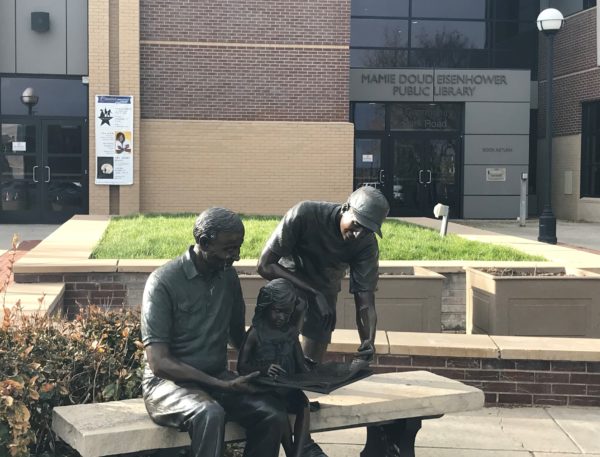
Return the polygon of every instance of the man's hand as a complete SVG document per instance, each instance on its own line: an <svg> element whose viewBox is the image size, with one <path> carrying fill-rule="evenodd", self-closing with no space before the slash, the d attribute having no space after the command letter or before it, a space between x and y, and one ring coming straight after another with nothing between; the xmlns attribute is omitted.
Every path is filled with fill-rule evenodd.
<svg viewBox="0 0 600 457"><path fill-rule="evenodd" d="M354 356L355 358L359 358L364 360L371 361L375 353L374 343L370 340L366 340L362 342Z"/></svg>
<svg viewBox="0 0 600 457"><path fill-rule="evenodd" d="M322 318L322 325L325 330L329 330L333 331L335 323L334 320L334 315L333 311L330 306L325 297L320 291L315 294L315 300L318 310L318 311Z"/></svg>
<svg viewBox="0 0 600 457"><path fill-rule="evenodd" d="M275 378L280 375L284 375L287 374L286 370L281 367L280 365L276 364L271 364L268 369L266 374L270 377Z"/></svg>
<svg viewBox="0 0 600 457"><path fill-rule="evenodd" d="M247 375L238 377L226 382L223 390L228 392L243 393L250 393L250 394L263 392L258 386L256 386L251 384L251 380L259 376L260 372L258 370Z"/></svg>

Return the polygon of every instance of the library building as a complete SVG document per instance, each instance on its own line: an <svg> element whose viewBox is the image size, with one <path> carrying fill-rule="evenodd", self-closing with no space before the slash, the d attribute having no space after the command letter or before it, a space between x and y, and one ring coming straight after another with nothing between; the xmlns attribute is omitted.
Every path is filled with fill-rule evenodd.
<svg viewBox="0 0 600 457"><path fill-rule="evenodd" d="M549 192L557 218L600 222L600 23L596 0L254 0L223 2L168 0L0 0L0 223L61 223L75 214L196 213L210 206L224 206L245 214L280 215L299 200L344 201L354 188L366 185L381 189L391 205L390 216L432 216L436 203L448 205L453 219L514 219L519 215L521 189L526 189L529 215L538 217ZM553 55L547 56L547 37L535 25L539 13L546 8L557 8L566 19L554 38ZM552 59L552 157L548 163L545 118L548 56Z"/></svg>

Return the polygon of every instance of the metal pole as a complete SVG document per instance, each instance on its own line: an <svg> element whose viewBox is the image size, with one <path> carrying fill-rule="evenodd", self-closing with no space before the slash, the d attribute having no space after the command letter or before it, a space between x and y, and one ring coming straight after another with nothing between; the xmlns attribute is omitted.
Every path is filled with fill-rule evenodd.
<svg viewBox="0 0 600 457"><path fill-rule="evenodd" d="M544 207L539 219L539 228L538 241L545 242L551 244L557 244L556 231L556 219L553 213L551 204L552 190L551 181L552 183L552 142L553 138L552 123L552 110L553 106L552 99L553 69L553 44L555 32L547 32L547 72L546 81L547 85L546 98L546 136L547 156L546 197Z"/></svg>
<svg viewBox="0 0 600 457"><path fill-rule="evenodd" d="M520 208L519 225L522 227L526 226L527 212L527 199L528 177L528 173L522 173L521 176L520 201Z"/></svg>

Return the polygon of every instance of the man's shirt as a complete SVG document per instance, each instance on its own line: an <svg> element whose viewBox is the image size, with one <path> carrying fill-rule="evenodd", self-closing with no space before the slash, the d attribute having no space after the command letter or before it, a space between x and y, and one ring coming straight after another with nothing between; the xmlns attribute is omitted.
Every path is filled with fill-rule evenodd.
<svg viewBox="0 0 600 457"><path fill-rule="evenodd" d="M283 218L267 243L267 247L282 258L279 263L290 270L299 272L318 290L326 295L337 294L341 287L341 280L350 266L350 293L375 291L378 278L378 262L379 254L377 241L374 233L369 232L359 239L343 241L339 224L341 205L325 202L304 201L291 208Z"/></svg>
<svg viewBox="0 0 600 457"><path fill-rule="evenodd" d="M235 269L231 268L209 275L201 275L195 268L193 247L190 247L184 254L166 264L152 273L146 283L143 296L141 323L142 341L145 346L154 343L167 343L173 356L181 361L206 373L214 376L223 372L227 367L227 345L231 329L243 332L245 307L239 280Z"/></svg>

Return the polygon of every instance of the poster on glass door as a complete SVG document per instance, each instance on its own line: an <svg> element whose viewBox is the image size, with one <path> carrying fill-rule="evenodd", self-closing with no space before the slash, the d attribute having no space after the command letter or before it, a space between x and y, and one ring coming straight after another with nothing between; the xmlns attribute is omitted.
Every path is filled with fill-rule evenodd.
<svg viewBox="0 0 600 457"><path fill-rule="evenodd" d="M96 158L96 172L95 183L101 185L133 185L133 179L133 96L121 96L99 95L96 99L95 107L96 111L95 130Z"/></svg>

